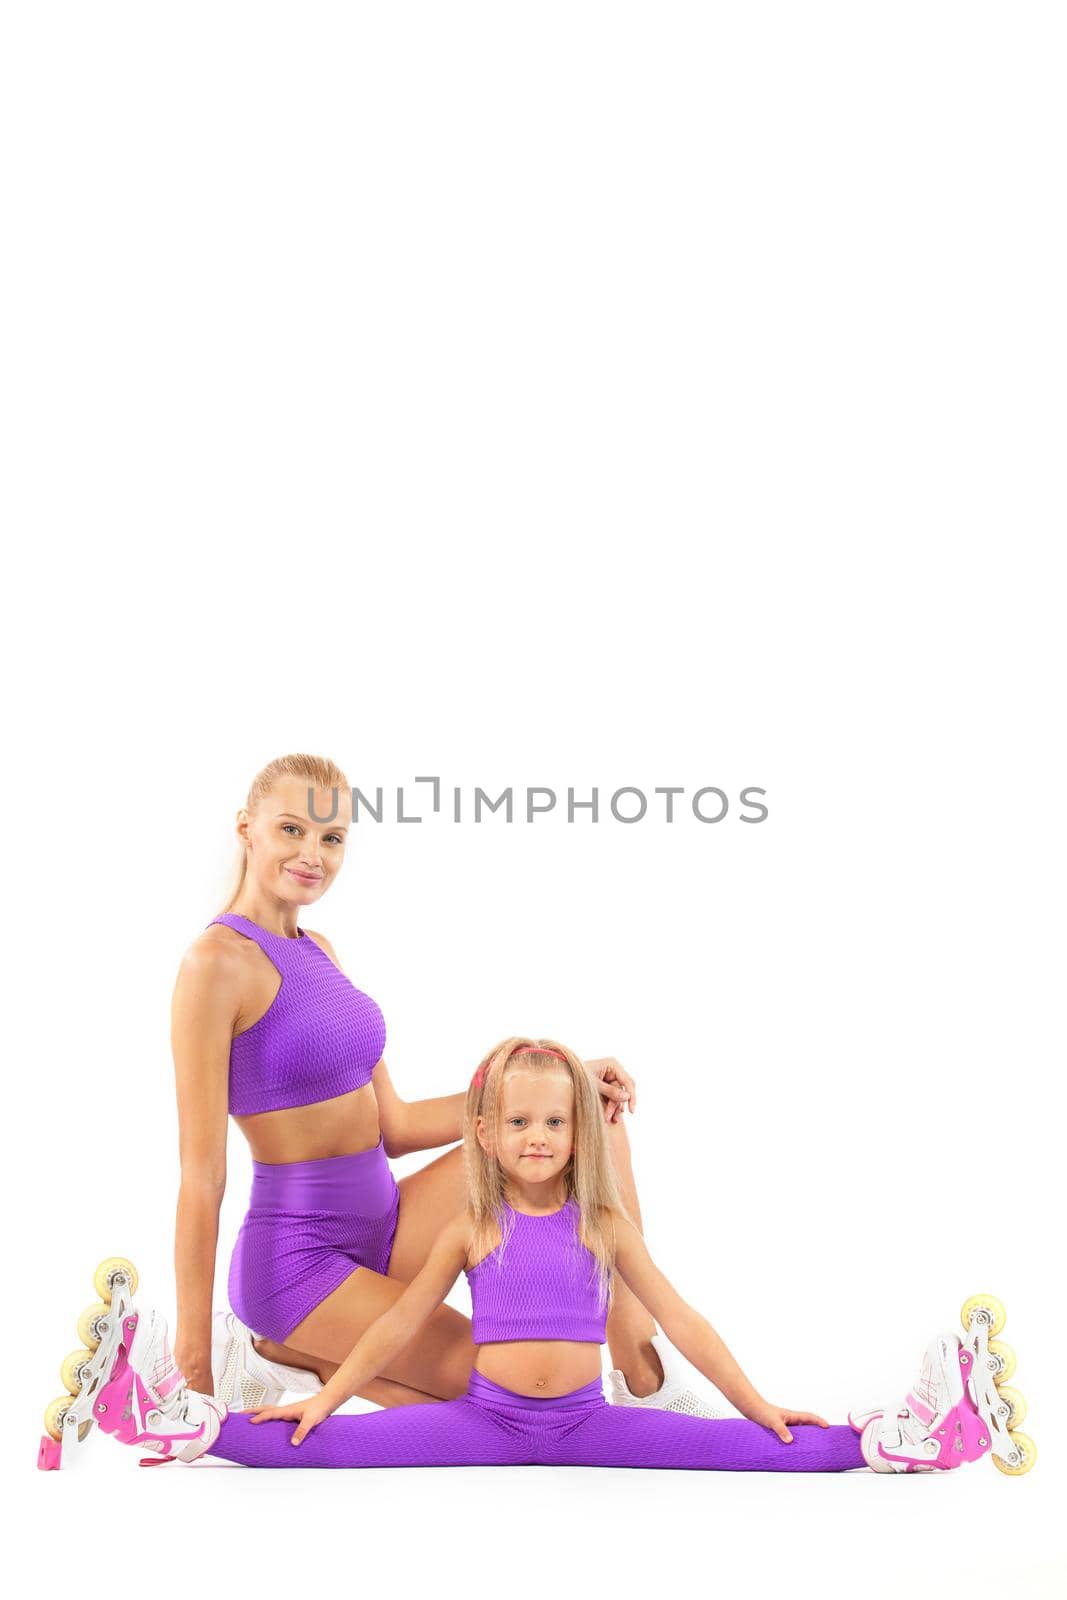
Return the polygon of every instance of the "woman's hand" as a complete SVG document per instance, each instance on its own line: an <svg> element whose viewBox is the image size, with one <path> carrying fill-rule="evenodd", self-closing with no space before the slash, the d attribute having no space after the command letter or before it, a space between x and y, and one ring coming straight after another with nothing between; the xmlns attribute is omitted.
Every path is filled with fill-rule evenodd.
<svg viewBox="0 0 1067 1600"><path fill-rule="evenodd" d="M788 1443L792 1442L792 1435L789 1431L787 1424L797 1424L808 1423L826 1427L830 1426L827 1420L815 1414L780 1407L761 1400L743 1411L743 1415L776 1433L782 1441Z"/></svg>
<svg viewBox="0 0 1067 1600"><path fill-rule="evenodd" d="M337 1403L325 1397L325 1389L308 1399L291 1404L257 1409L251 1416L251 1422L258 1423L268 1420L293 1420L298 1424L290 1439L291 1445L298 1446L309 1432L333 1412Z"/></svg>
<svg viewBox="0 0 1067 1600"><path fill-rule="evenodd" d="M190 1344L182 1338L180 1328L175 1333L173 1352L175 1362L188 1387L202 1394L213 1395L213 1384L210 1343L203 1346Z"/></svg>
<svg viewBox="0 0 1067 1600"><path fill-rule="evenodd" d="M609 1123L617 1121L628 1106L631 1113L636 1109L636 1089L634 1081L617 1060L610 1057L586 1060L585 1065L595 1078L604 1103L605 1121Z"/></svg>

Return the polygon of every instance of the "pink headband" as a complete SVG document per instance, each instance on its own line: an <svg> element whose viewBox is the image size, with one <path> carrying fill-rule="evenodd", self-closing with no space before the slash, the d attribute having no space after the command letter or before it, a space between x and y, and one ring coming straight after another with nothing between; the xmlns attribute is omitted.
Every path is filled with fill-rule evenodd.
<svg viewBox="0 0 1067 1600"><path fill-rule="evenodd" d="M568 1058L561 1052L548 1047L534 1046L527 1046L516 1049L505 1060L510 1060L527 1053L540 1053L552 1055L569 1065ZM480 1088L484 1082L485 1074L485 1066L480 1066L472 1079L472 1086Z"/></svg>

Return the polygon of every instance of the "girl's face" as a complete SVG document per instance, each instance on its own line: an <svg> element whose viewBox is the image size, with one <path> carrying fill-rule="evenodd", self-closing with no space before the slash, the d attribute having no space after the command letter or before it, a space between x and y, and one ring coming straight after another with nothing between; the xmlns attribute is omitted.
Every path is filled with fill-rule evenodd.
<svg viewBox="0 0 1067 1600"><path fill-rule="evenodd" d="M571 1157L574 1145L574 1092L569 1073L533 1073L517 1068L507 1071L502 1087L500 1124L494 1146L487 1138L483 1118L478 1118L477 1137L487 1153L494 1154L508 1177L530 1185L551 1184L564 1172Z"/></svg>
<svg viewBox="0 0 1067 1600"><path fill-rule="evenodd" d="M351 793L340 787L337 796L337 816L329 823L316 822L309 813L307 779L292 777L280 779L253 814L242 808L238 818L238 836L250 846L247 877L269 896L301 906L312 904L324 894L342 865L348 829L351 821ZM319 789L314 792L312 809L319 818L329 816L333 808L333 790Z"/></svg>

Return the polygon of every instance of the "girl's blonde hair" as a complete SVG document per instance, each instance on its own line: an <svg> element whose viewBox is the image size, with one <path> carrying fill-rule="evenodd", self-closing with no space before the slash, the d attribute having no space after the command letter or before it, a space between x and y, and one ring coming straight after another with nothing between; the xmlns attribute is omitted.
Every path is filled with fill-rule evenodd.
<svg viewBox="0 0 1067 1600"><path fill-rule="evenodd" d="M348 781L339 767L329 759L302 753L284 755L271 761L254 776L244 806L250 813L254 812L260 801L270 793L279 779L294 777L306 779L311 788L350 788ZM222 910L227 913L240 895L247 872L247 849L240 847L230 893Z"/></svg>
<svg viewBox="0 0 1067 1600"><path fill-rule="evenodd" d="M472 1219L471 1258L478 1261L494 1247L495 1226L500 1229L502 1251L514 1224L504 1205L507 1179L495 1155L487 1154L478 1141L476 1127L479 1115L493 1138L501 1123L503 1083L513 1070L569 1077L573 1086L575 1115L574 1144L571 1159L563 1174L568 1196L576 1201L580 1215L579 1235L596 1260L599 1295L611 1305L615 1246L610 1210L625 1215L605 1134L600 1095L588 1070L575 1053L553 1040L512 1037L495 1046L482 1060L468 1089L465 1109L464 1144L469 1210Z"/></svg>

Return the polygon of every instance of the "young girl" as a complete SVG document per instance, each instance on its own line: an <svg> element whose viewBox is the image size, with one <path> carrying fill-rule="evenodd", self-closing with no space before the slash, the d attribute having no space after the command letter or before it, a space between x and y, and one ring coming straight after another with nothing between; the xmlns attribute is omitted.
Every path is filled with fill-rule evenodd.
<svg viewBox="0 0 1067 1600"><path fill-rule="evenodd" d="M160 1316L128 1307L109 1333L103 1360L84 1376L92 1391L92 1418L120 1440L189 1462L206 1453L251 1466L366 1467L542 1464L721 1470L840 1471L867 1466L884 1473L949 1468L993 1450L997 1466L1016 1474L1033 1465L1033 1445L1006 1425L1021 1418L1022 1398L994 1384L1008 1374L1008 1348L986 1342L987 1325L998 1331L1001 1313L987 1297L967 1303L968 1335L941 1334L928 1344L916 1382L901 1406L850 1414L848 1427L762 1398L709 1323L678 1294L654 1263L618 1201L596 1090L580 1059L556 1042L513 1038L497 1046L480 1064L467 1093L465 1135L469 1196L468 1212L445 1224L425 1265L394 1305L373 1323L320 1392L306 1400L243 1414L229 1413L223 1402L188 1389L175 1366ZM609 1406L602 1395L600 1350L616 1272L690 1361L743 1413L739 1420ZM476 1355L467 1395L459 1399L356 1415L330 1415L402 1351L445 1297L462 1269L470 1282Z"/></svg>

